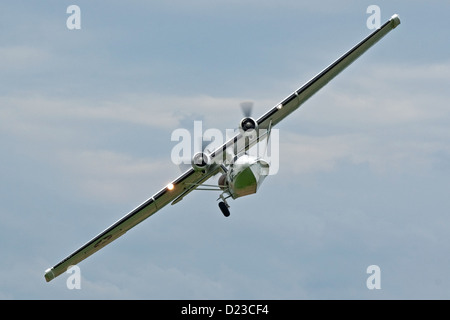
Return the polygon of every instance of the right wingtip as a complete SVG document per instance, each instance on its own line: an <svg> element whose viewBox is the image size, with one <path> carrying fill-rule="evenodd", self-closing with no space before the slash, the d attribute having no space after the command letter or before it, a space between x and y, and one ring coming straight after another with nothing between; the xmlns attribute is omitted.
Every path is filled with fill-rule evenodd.
<svg viewBox="0 0 450 320"><path fill-rule="evenodd" d="M53 272L53 268L48 268L50 269L45 270L45 275L44 275L46 282L48 282L55 278L55 276Z"/></svg>

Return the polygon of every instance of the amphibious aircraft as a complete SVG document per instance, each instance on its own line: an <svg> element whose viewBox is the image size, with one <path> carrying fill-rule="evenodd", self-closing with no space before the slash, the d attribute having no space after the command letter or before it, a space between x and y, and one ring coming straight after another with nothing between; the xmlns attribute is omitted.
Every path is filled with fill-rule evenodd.
<svg viewBox="0 0 450 320"><path fill-rule="evenodd" d="M261 141L269 141L271 129L287 116L297 109L307 100L388 33L400 24L400 19L398 15L393 15L390 19L306 83L273 107L257 119L251 117L248 106L244 108L244 117L239 124L239 129L233 137L212 151L203 150L195 154L192 158L190 168L147 200L53 267L46 270L44 276L47 282L65 272L70 266L75 265L121 236L129 230L161 209L168 204L176 204L191 192L204 186L206 181L212 177L221 174L217 186L222 192L219 197L219 206L225 217L230 215L227 199L236 199L256 192L264 179L268 174L270 164L261 157L249 155L247 151L253 146ZM231 152L232 158L228 157Z"/></svg>

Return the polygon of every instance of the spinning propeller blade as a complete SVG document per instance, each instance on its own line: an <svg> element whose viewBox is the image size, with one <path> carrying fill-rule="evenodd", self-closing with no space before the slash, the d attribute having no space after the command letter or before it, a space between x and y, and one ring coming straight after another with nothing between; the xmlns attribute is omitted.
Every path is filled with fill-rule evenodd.
<svg viewBox="0 0 450 320"><path fill-rule="evenodd" d="M244 117L251 117L252 111L252 110L254 103L251 101L245 101L241 103L240 102L240 106L243 113Z"/></svg>

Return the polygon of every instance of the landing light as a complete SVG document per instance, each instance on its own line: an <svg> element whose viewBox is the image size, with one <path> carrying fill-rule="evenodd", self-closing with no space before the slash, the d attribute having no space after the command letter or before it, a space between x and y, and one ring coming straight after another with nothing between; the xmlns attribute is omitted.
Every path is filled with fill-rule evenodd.
<svg viewBox="0 0 450 320"><path fill-rule="evenodd" d="M169 191L174 189L174 184L170 183L167 185L167 188Z"/></svg>

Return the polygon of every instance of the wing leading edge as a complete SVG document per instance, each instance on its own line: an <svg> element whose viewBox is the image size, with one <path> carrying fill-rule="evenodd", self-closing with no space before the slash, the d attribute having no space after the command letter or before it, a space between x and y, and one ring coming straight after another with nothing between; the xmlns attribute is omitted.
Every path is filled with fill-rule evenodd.
<svg viewBox="0 0 450 320"><path fill-rule="evenodd" d="M275 125L295 110L330 81L342 71L346 68L388 33L400 24L400 17L395 13L389 20L347 52L317 75L274 107L267 112L257 120L259 127L266 129L270 126Z"/></svg>
<svg viewBox="0 0 450 320"><path fill-rule="evenodd" d="M47 282L62 274L72 265L77 264L116 239L138 224L152 215L169 203L175 204L199 185L214 175L219 171L220 156L229 148L233 148L235 143L244 137L238 134L211 153L211 157L216 164L206 171L196 171L191 168L171 183L98 235L53 267L46 270L44 275ZM389 20L313 78L258 119L259 128L268 129L272 127L298 108L302 104L330 81L388 33L400 24L399 15L394 15ZM257 143L261 137L258 137L246 145L246 149Z"/></svg>

